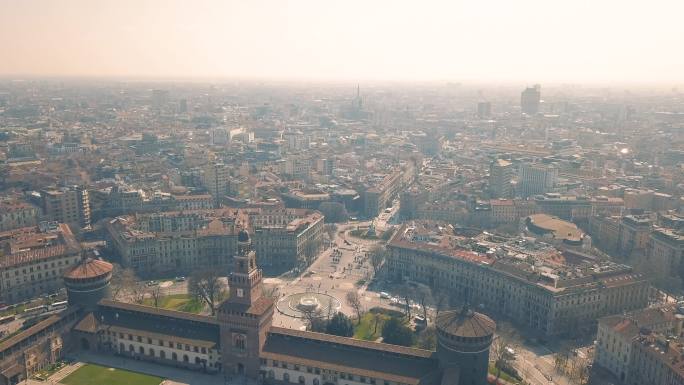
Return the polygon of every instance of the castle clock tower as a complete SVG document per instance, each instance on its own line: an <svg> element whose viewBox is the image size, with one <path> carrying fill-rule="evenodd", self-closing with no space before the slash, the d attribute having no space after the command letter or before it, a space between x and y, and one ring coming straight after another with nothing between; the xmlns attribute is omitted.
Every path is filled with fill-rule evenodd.
<svg viewBox="0 0 684 385"><path fill-rule="evenodd" d="M230 297L219 307L218 318L220 325L223 372L227 375L243 376L257 380L260 376L260 353L263 347L267 332L271 326L274 309L274 299L263 296L262 287L262 271L256 267L256 253L250 249L251 243L248 233L243 230L238 234L238 254L234 258L234 266L229 278Z"/></svg>

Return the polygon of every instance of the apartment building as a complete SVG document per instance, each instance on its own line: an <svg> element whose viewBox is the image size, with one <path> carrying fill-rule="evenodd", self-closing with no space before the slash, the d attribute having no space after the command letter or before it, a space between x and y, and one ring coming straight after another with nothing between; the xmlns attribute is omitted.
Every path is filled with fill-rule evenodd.
<svg viewBox="0 0 684 385"><path fill-rule="evenodd" d="M479 305L487 311L498 313L545 335L557 335L592 329L600 316L646 307L649 285L645 278L633 272L630 267L596 259L577 252L559 251L549 245L526 245L525 240L501 241L486 234L474 239L455 236L450 226L442 223L418 222L412 225L404 225L395 234L388 244L389 255L386 265L390 276L395 279L423 282L436 289L451 292L455 298Z"/></svg>
<svg viewBox="0 0 684 385"><path fill-rule="evenodd" d="M292 266L309 261L321 245L323 215L314 210L296 209L248 208L244 209L222 208L223 209L178 211L124 216L113 219L106 225L109 237L121 257L124 264L144 273L172 272L180 269L189 270L207 267L222 267L228 269L233 255L237 250L237 234L241 228L254 229L255 246L261 263L265 265Z"/></svg>
<svg viewBox="0 0 684 385"><path fill-rule="evenodd" d="M0 202L0 232L6 231L19 228L36 226L38 222L39 210L37 207L27 203L16 200L4 200Z"/></svg>
<svg viewBox="0 0 684 385"><path fill-rule="evenodd" d="M512 163L506 160L500 159L496 159L490 164L489 171L489 189L490 193L493 198L502 198L504 199L511 198L513 193L512 182L514 172Z"/></svg>
<svg viewBox="0 0 684 385"><path fill-rule="evenodd" d="M680 271L682 262L684 264L684 233L667 228L655 227L650 236L650 241L648 257L655 268L662 274L676 275Z"/></svg>
<svg viewBox="0 0 684 385"><path fill-rule="evenodd" d="M675 306L670 305L651 308L647 308L627 313L603 317L599 319L598 326L596 348L594 362L610 372L623 383L631 383L631 370L635 364L636 357L633 344L644 328L654 332L675 335L681 332L682 317L678 312Z"/></svg>
<svg viewBox="0 0 684 385"><path fill-rule="evenodd" d="M0 302L15 303L20 301L56 291L63 287L62 273L81 259L81 247L74 237L68 225L64 224L44 224L40 227L26 228L0 233L0 250L4 251L0 259Z"/></svg>
<svg viewBox="0 0 684 385"><path fill-rule="evenodd" d="M91 217L89 196L88 191L85 187L77 186L70 186L57 189L47 190L41 190L41 196L43 213L49 221L54 221L67 224L72 228L77 229L89 227Z"/></svg>
<svg viewBox="0 0 684 385"><path fill-rule="evenodd" d="M384 210L392 201L396 197L400 194L402 190L412 184L416 176L416 169L413 163L409 162L404 165L397 168L388 174L384 176L377 182L369 184L362 193L364 204L364 214L368 217L374 217Z"/></svg>

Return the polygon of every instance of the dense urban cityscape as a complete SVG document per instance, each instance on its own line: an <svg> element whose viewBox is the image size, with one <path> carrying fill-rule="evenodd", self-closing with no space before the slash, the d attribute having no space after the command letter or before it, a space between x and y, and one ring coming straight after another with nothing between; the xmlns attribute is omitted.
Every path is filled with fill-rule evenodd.
<svg viewBox="0 0 684 385"><path fill-rule="evenodd" d="M645 8L612 0L559 4L534 0L477 2L323 2L307 0L246 2L153 0L110 2L11 0L0 4L0 267L0 385L586 385L684 385L684 82L680 49L682 4L664 0Z"/></svg>

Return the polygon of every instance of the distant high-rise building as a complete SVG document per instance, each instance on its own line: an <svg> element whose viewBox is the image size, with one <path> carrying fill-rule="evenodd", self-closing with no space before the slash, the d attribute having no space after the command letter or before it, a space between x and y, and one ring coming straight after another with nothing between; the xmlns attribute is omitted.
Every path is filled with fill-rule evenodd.
<svg viewBox="0 0 684 385"><path fill-rule="evenodd" d="M42 204L44 213L48 220L55 221L68 224L71 228L82 228L90 226L90 206L88 190L86 188L78 186L66 187L54 190L45 190L41 191Z"/></svg>
<svg viewBox="0 0 684 385"><path fill-rule="evenodd" d="M217 205L221 198L229 194L230 172L230 168L222 163L208 164L204 168L202 178L202 182L205 187L213 197Z"/></svg>
<svg viewBox="0 0 684 385"><path fill-rule="evenodd" d="M539 108L541 96L541 86L538 84L533 87L528 87L522 92L521 97L521 112L530 115L538 114Z"/></svg>
<svg viewBox="0 0 684 385"><path fill-rule="evenodd" d="M530 163L521 165L519 175L519 179L520 193L522 197L527 197L552 191L556 184L556 180L558 176L558 168L553 165L537 164L528 164Z"/></svg>
<svg viewBox="0 0 684 385"><path fill-rule="evenodd" d="M477 113L479 118L487 118L491 116L491 104L492 103L484 101L486 102L479 102L477 106Z"/></svg>
<svg viewBox="0 0 684 385"><path fill-rule="evenodd" d="M501 159L495 159L490 165L489 188L490 192L494 198L510 198L512 194L512 187L511 182L513 175L513 167L511 162Z"/></svg>
<svg viewBox="0 0 684 385"><path fill-rule="evenodd" d="M186 113L188 112L187 99L181 99L179 102L179 113Z"/></svg>
<svg viewBox="0 0 684 385"><path fill-rule="evenodd" d="M158 89L154 89L153 91L152 89L152 98L151 103L153 108L158 110L162 108L168 101L169 91L165 90Z"/></svg>

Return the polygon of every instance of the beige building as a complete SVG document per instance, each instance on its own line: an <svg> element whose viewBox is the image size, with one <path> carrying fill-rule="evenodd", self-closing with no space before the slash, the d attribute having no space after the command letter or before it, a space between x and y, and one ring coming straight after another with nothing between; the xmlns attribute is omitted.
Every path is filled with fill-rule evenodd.
<svg viewBox="0 0 684 385"><path fill-rule="evenodd" d="M448 291L456 301L467 301L478 304L488 311L495 312L510 318L519 324L546 335L555 335L592 330L598 317L644 307L647 303L649 285L645 278L633 272L630 267L607 262L598 263L594 258L578 253L566 251L560 252L551 246L529 250L510 242L498 243L486 238L478 238L474 247L471 239L454 236L447 225L416 223L415 226L404 225L395 234L388 244L389 256L386 264L390 278L415 281L426 283L435 289Z"/></svg>
<svg viewBox="0 0 684 385"><path fill-rule="evenodd" d="M90 226L90 206L88 190L83 187L77 186L71 186L58 189L41 191L42 205L43 212L48 220L66 224L75 229L85 228Z"/></svg>
<svg viewBox="0 0 684 385"><path fill-rule="evenodd" d="M391 203L394 198L398 197L402 190L412 184L416 176L416 166L410 161L405 164L398 167L385 176L379 181L367 187L363 193L364 207L364 214L368 217L373 217L377 215Z"/></svg>
<svg viewBox="0 0 684 385"><path fill-rule="evenodd" d="M664 306L655 308L648 308L624 314L607 316L600 319L598 325L596 348L594 362L610 372L623 383L632 383L630 375L635 364L634 348L633 343L640 334L642 328L651 330L653 332L673 334L681 329L682 316L677 314L676 306Z"/></svg>
<svg viewBox="0 0 684 385"><path fill-rule="evenodd" d="M512 163L509 161L501 159L496 159L490 164L489 173L489 190L493 198L511 198L513 193L512 182L514 171Z"/></svg>
<svg viewBox="0 0 684 385"><path fill-rule="evenodd" d="M684 234L670 229L656 227L650 234L650 243L648 257L654 267L662 274L676 275L681 269L681 264L684 263Z"/></svg>
<svg viewBox="0 0 684 385"><path fill-rule="evenodd" d="M0 258L0 302L14 303L56 291L63 287L62 275L65 270L79 261L81 257L81 247L74 237L68 225L62 224L49 228L24 228L8 232L0 233L0 244L3 254Z"/></svg>
<svg viewBox="0 0 684 385"><path fill-rule="evenodd" d="M111 220L107 225L108 233L112 243L120 255L124 265L129 266L140 272L171 272L179 269L188 270L212 266L228 268L237 249L237 233L239 228L249 228L254 230L255 246L261 263L266 266L278 265L291 267L299 263L307 263L321 246L323 216L318 211L302 209L279 209L251 208L243 209L223 208L210 210L194 210L123 216Z"/></svg>

